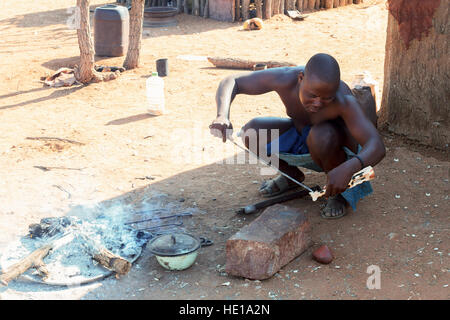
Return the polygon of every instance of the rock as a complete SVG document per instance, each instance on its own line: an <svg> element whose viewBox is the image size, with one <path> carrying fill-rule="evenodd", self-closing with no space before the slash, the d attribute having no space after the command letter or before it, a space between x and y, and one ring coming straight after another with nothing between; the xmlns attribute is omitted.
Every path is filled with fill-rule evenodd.
<svg viewBox="0 0 450 320"><path fill-rule="evenodd" d="M330 250L326 245L323 245L317 249L312 253L314 260L315 260L320 263L324 264L328 264L332 262L333 258L333 256Z"/></svg>
<svg viewBox="0 0 450 320"><path fill-rule="evenodd" d="M305 251L311 245L310 230L310 225L304 213L298 209L283 205L277 204L264 210L259 217L249 224L244 227L227 241L226 246L226 271L229 275L240 276L245 278L261 280L269 278L279 271L280 269Z"/></svg>

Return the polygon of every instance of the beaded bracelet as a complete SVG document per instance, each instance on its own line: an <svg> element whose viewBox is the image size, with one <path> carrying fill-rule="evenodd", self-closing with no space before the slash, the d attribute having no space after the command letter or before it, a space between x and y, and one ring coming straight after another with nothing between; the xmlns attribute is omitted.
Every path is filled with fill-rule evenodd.
<svg viewBox="0 0 450 320"><path fill-rule="evenodd" d="M365 166L363 161L358 155L354 155L354 157L356 157L360 162L363 169Z"/></svg>

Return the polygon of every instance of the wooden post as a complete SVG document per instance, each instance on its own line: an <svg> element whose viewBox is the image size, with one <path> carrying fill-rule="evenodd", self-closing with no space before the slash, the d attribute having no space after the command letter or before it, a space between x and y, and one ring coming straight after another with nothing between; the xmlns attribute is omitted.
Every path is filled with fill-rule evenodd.
<svg viewBox="0 0 450 320"><path fill-rule="evenodd" d="M199 0L193 0L193 5L192 14L196 16L200 15L199 14L199 9L200 5L199 4Z"/></svg>
<svg viewBox="0 0 450 320"><path fill-rule="evenodd" d="M255 0L256 14L257 18L263 19L261 18L263 18L262 9L262 0Z"/></svg>
<svg viewBox="0 0 450 320"><path fill-rule="evenodd" d="M326 9L330 9L334 6L333 5L334 0L325 0L325 7Z"/></svg>
<svg viewBox="0 0 450 320"><path fill-rule="evenodd" d="M183 0L184 12L186 14L188 14L189 13L188 0Z"/></svg>
<svg viewBox="0 0 450 320"><path fill-rule="evenodd" d="M297 1L293 0L287 0L286 3L286 10L295 10L295 2Z"/></svg>
<svg viewBox="0 0 450 320"><path fill-rule="evenodd" d="M333 3L333 8L335 8L339 7L339 0L334 0Z"/></svg>
<svg viewBox="0 0 450 320"><path fill-rule="evenodd" d="M347 1L348 0L340 0L339 2L339 6L345 6Z"/></svg>
<svg viewBox="0 0 450 320"><path fill-rule="evenodd" d="M177 13L180 13L181 11L182 0L177 0Z"/></svg>
<svg viewBox="0 0 450 320"><path fill-rule="evenodd" d="M279 14L279 7L280 9L279 2L281 0L272 0L272 15L276 15Z"/></svg>
<svg viewBox="0 0 450 320"><path fill-rule="evenodd" d="M353 3L353 0L347 0L347 5L349 5Z"/></svg>
<svg viewBox="0 0 450 320"><path fill-rule="evenodd" d="M206 18L210 17L209 16L209 0L206 0L204 9L204 13L203 17Z"/></svg>
<svg viewBox="0 0 450 320"><path fill-rule="evenodd" d="M279 11L280 9L279 13L281 14L285 14L286 1L290 1L288 0L280 0L280 7Z"/></svg>
<svg viewBox="0 0 450 320"><path fill-rule="evenodd" d="M250 0L242 0L242 15L243 21L249 19L249 10Z"/></svg>
<svg viewBox="0 0 450 320"><path fill-rule="evenodd" d="M264 18L266 19L270 19L272 16L272 0L265 0L264 3L263 7L264 11Z"/></svg>
<svg viewBox="0 0 450 320"><path fill-rule="evenodd" d="M363 1L359 0L353 0L353 3L355 4L359 4Z"/></svg>
<svg viewBox="0 0 450 320"><path fill-rule="evenodd" d="M314 10L315 6L315 0L308 0L308 9L310 10Z"/></svg>
<svg viewBox="0 0 450 320"><path fill-rule="evenodd" d="M320 3L321 1L320 0L316 0L315 5L315 9L318 10L320 9Z"/></svg>
<svg viewBox="0 0 450 320"><path fill-rule="evenodd" d="M303 11L303 0L297 0L296 2L297 10L301 12Z"/></svg>
<svg viewBox="0 0 450 320"><path fill-rule="evenodd" d="M240 0L236 0L235 3L235 21L240 21L242 15L241 14L241 2Z"/></svg>

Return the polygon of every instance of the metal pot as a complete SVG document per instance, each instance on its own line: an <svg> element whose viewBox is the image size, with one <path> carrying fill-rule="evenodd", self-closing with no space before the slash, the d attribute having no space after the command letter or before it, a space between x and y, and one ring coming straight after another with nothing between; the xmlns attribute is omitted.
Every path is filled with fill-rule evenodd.
<svg viewBox="0 0 450 320"><path fill-rule="evenodd" d="M155 255L157 260L161 266L169 270L183 270L189 268L196 260L199 250L202 245L208 245L212 244L210 241L203 238L198 238L189 234L188 233L177 233L165 234L152 239L149 244L150 251Z"/></svg>

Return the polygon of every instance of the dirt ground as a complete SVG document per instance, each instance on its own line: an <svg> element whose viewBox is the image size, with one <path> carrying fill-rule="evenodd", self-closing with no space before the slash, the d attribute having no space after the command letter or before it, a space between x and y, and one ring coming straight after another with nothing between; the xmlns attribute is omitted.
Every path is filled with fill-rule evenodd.
<svg viewBox="0 0 450 320"><path fill-rule="evenodd" d="M263 165L218 163L241 152L209 135L207 127L215 116L215 93L220 80L228 75L245 71L217 69L205 61L187 61L176 58L181 55L236 57L259 60L281 60L304 64L315 52L331 53L340 63L343 80L350 84L355 76L366 69L379 84L377 95L381 96L383 75L387 13L384 1L367 1L363 4L312 13L303 21L294 22L285 16L277 16L266 22L262 31L242 32L242 23L227 23L181 14L177 16L178 26L163 28L145 28L142 45L142 67L125 73L111 82L61 88L44 87L39 78L62 67L72 67L79 62L79 53L76 32L66 26L68 8L75 5L75 0L54 0L43 5L25 0L7 0L0 3L0 132L0 248L28 232L28 225L46 217L67 215L77 205L101 204L110 199L128 199L138 206L155 192L165 193L170 201L187 208L196 208L201 212L183 220L186 231L212 239L215 245L202 248L195 265L186 271L166 272L146 249L127 276L117 279L111 277L92 285L64 288L35 285L23 289L17 280L0 290L0 299L389 299L449 299L449 154L403 142L401 138L382 133L387 149L386 157L375 169L377 177L373 184L374 194L360 202L357 210L338 220L323 220L319 214L319 204L306 199L290 201L288 205L304 210L312 224L314 246L267 281L251 281L229 276L224 272L226 240L258 215L242 216L234 214L237 208L261 200L256 188L266 177L259 175ZM231 119L236 129L257 115L285 116L284 109L275 93L258 96L237 96L232 106ZM165 78L167 115L156 117L146 115L145 80L155 69L155 59L169 58L170 75ZM311 250L321 244L328 244L336 258L330 265L321 265L311 259ZM381 288L369 290L366 285L369 265L377 265L381 271ZM305 183L322 185L325 181L324 175L307 171ZM124 58L96 58L98 64L121 66ZM42 136L69 139L82 143L30 140L25 138ZM44 171L34 166L61 167L66 168ZM106 2L90 0L93 7Z"/></svg>

